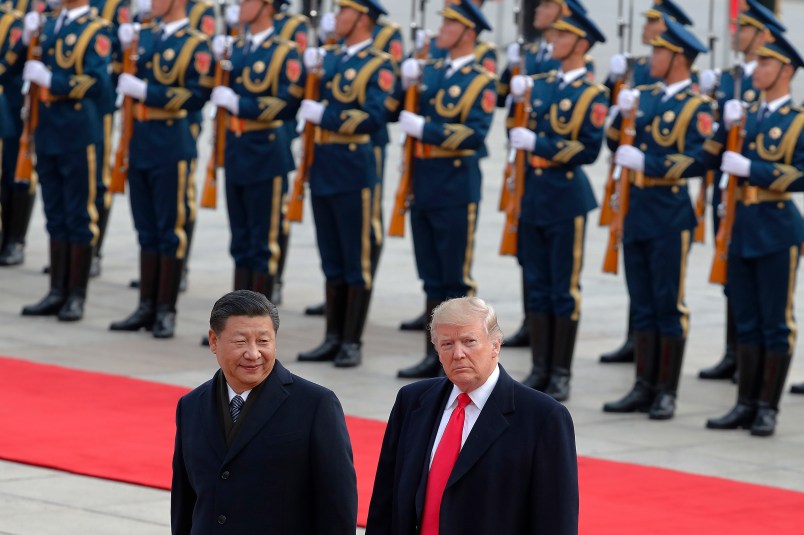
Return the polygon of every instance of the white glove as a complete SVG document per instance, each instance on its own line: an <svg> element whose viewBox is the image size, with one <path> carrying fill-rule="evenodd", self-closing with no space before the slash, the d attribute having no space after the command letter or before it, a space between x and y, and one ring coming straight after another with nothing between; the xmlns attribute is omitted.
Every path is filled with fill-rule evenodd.
<svg viewBox="0 0 804 535"><path fill-rule="evenodd" d="M399 119L400 129L407 135L417 139L421 139L423 135L423 131L425 123L425 117L406 111L401 111Z"/></svg>
<svg viewBox="0 0 804 535"><path fill-rule="evenodd" d="M533 81L530 77L522 75L517 75L512 77L509 88L512 96L516 99L521 99L529 89L533 87Z"/></svg>
<svg viewBox="0 0 804 535"><path fill-rule="evenodd" d="M299 118L307 122L318 125L321 121L325 108L325 106L319 102L306 99L301 102L299 114Z"/></svg>
<svg viewBox="0 0 804 535"><path fill-rule="evenodd" d="M309 47L304 50L303 57L303 61L305 66L308 71L317 69L326 55L326 50L322 48L313 47Z"/></svg>
<svg viewBox="0 0 804 535"><path fill-rule="evenodd" d="M323 35L327 36L333 33L335 30L336 23L335 22L335 14L332 12L326 12L322 17L320 23L319 30Z"/></svg>
<svg viewBox="0 0 804 535"><path fill-rule="evenodd" d="M119 78L116 90L119 94L132 97L141 101L145 99L147 91L147 82L127 73L122 73Z"/></svg>
<svg viewBox="0 0 804 535"><path fill-rule="evenodd" d="M41 61L35 60L30 60L25 62L22 75L23 80L29 81L43 88L49 89L51 85L52 73Z"/></svg>
<svg viewBox="0 0 804 535"><path fill-rule="evenodd" d="M212 103L219 107L223 108L235 115L238 115L239 109L239 97L231 88L224 86L217 86L212 90L210 99Z"/></svg>
<svg viewBox="0 0 804 535"><path fill-rule="evenodd" d="M213 39L211 45L212 51L214 56L217 61L220 61L225 56L227 51L231 46L233 39L231 36L225 35L216 35Z"/></svg>
<svg viewBox="0 0 804 535"><path fill-rule="evenodd" d="M509 137L510 147L517 150L533 151L535 148L537 136L535 132L523 127L516 127L510 130Z"/></svg>
<svg viewBox="0 0 804 535"><path fill-rule="evenodd" d="M615 79L619 79L623 77L627 70L627 58L625 54L616 54L611 57L610 62L610 77Z"/></svg>
<svg viewBox="0 0 804 535"><path fill-rule="evenodd" d="M408 58L402 62L401 68L402 84L404 89L406 89L412 85L416 84L419 80L422 73L422 69L418 59Z"/></svg>
<svg viewBox="0 0 804 535"><path fill-rule="evenodd" d="M736 152L730 151L724 152L720 169L725 173L735 176L746 178L750 176L751 166L751 160L748 158Z"/></svg>
<svg viewBox="0 0 804 535"><path fill-rule="evenodd" d="M226 7L224 14L225 21L228 26L233 27L238 26L239 22L240 6L236 4L234 5L230 5Z"/></svg>
<svg viewBox="0 0 804 535"><path fill-rule="evenodd" d="M31 37L39 31L41 21L39 13L33 11L27 13L24 18L23 25L23 32L22 36L23 44L27 45L31 42Z"/></svg>
<svg viewBox="0 0 804 535"><path fill-rule="evenodd" d="M744 113L744 109L742 101L735 99L731 99L725 102L723 110L723 118L726 128L729 129L738 124L742 120Z"/></svg>
<svg viewBox="0 0 804 535"><path fill-rule="evenodd" d="M718 73L714 70L710 69L706 69L700 73L699 80L699 87L702 94L707 95L711 95L715 88L717 84L718 80Z"/></svg>
<svg viewBox="0 0 804 535"><path fill-rule="evenodd" d="M119 26L118 33L118 37L122 48L126 49L130 47L134 39L136 34L139 30L139 24L133 23L124 23Z"/></svg>
<svg viewBox="0 0 804 535"><path fill-rule="evenodd" d="M509 65L514 65L519 63L521 59L520 50L520 46L518 42L514 42L509 44L507 48L507 60Z"/></svg>
<svg viewBox="0 0 804 535"><path fill-rule="evenodd" d="M152 0L136 0L138 10L137 11L141 16L145 14L150 14L152 10Z"/></svg>
<svg viewBox="0 0 804 535"><path fill-rule="evenodd" d="M427 45L429 38L428 33L426 29L421 28L416 30L415 41L415 45L417 50L421 50Z"/></svg>
<svg viewBox="0 0 804 535"><path fill-rule="evenodd" d="M634 108L640 95L639 89L623 89L618 93L617 105L622 113L630 113Z"/></svg>
<svg viewBox="0 0 804 535"><path fill-rule="evenodd" d="M645 154L637 148L630 145L621 145L615 153L614 158L615 163L624 167L637 171L644 171L645 159Z"/></svg>

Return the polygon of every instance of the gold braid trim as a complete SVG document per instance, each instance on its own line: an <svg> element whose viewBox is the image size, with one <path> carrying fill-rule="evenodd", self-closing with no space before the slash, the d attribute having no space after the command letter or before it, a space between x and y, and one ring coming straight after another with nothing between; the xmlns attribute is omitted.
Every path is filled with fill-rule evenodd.
<svg viewBox="0 0 804 535"><path fill-rule="evenodd" d="M153 68L153 72L156 79L159 83L168 86L172 86L178 80L178 86L185 86L185 78L187 69L196 47L200 43L200 39L192 35L183 45L176 61L171 69L167 73L163 73L161 67L161 56L154 53Z"/></svg>
<svg viewBox="0 0 804 535"><path fill-rule="evenodd" d="M64 55L62 47L63 40L57 40L56 45L56 60L59 67L68 70L74 68L76 74L83 74L83 65L84 55L90 42L98 31L103 27L105 23L97 20L90 23L83 31L71 53L68 57Z"/></svg>
<svg viewBox="0 0 804 535"><path fill-rule="evenodd" d="M659 125L661 117L657 115L652 122L652 133L654 141L662 147L670 147L677 144L679 154L685 152L685 137L691 121L698 108L703 101L701 97L697 96L693 96L684 106L676 121L670 134L666 136L661 135Z"/></svg>
<svg viewBox="0 0 804 535"><path fill-rule="evenodd" d="M776 191L786 191L790 184L803 176L804 174L795 167L789 165L775 164L774 166L777 171L781 172L781 176L772 183L770 184L769 189Z"/></svg>
<svg viewBox="0 0 804 535"><path fill-rule="evenodd" d="M251 78L250 66L243 69L243 86L250 92L254 94L263 94L271 85L270 92L274 95L278 94L279 74L286 57L291 48L281 41L272 56L270 65L262 82L254 82Z"/></svg>
<svg viewBox="0 0 804 535"><path fill-rule="evenodd" d="M587 116L589 107L591 103L601 92L601 88L597 85L588 87L577 101L570 120L567 124L563 124L558 121L558 104L555 103L550 106L550 124L553 130L559 135L573 139L577 139L584 122Z"/></svg>
<svg viewBox="0 0 804 535"><path fill-rule="evenodd" d="M357 100L360 105L364 105L366 96L366 88L369 80L375 71L378 70L385 62L388 56L382 55L371 59L366 65L361 68L349 90L343 91L340 84L341 80L341 73L337 73L333 78L332 83L332 89L333 95L340 103L350 103Z"/></svg>

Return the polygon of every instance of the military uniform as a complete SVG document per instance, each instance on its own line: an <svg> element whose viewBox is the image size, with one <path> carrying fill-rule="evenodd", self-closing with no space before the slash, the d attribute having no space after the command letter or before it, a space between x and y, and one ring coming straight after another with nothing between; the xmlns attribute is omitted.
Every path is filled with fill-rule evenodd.
<svg viewBox="0 0 804 535"><path fill-rule="evenodd" d="M608 95L604 86L589 81L584 68L565 73L556 71L531 77L533 85L526 108L531 110L528 125L529 147L527 172L518 224L517 255L525 282L527 317L531 343L533 370L524 383L563 402L568 398L572 360L581 308L580 274L583 262L586 214L597 206L589 181L581 166L593 163L599 155L603 138L603 128L608 112ZM584 13L572 13L551 26L557 31L582 34L589 43L605 42L605 36Z"/></svg>
<svg viewBox="0 0 804 535"><path fill-rule="evenodd" d="M225 163L227 208L232 236L230 252L235 262L235 289L248 289L265 294L270 300L281 254L279 242L285 220L283 206L288 189L287 176L294 166L288 150L291 140L283 122L295 117L303 92L303 76L301 60L295 44L282 40L273 33L257 45L253 45L248 36L243 36L236 41L232 53L232 70L230 86L239 96L239 114L231 116L229 132L226 139Z"/></svg>
<svg viewBox="0 0 804 535"><path fill-rule="evenodd" d="M709 99L696 93L688 79L674 83L666 93L662 84L641 87L635 126L636 135L633 147L618 147L622 117L619 113L607 133L609 146L617 159L625 156L628 148L642 155L643 170L631 170L630 205L624 222L623 237L625 273L631 301L637 368L637 381L631 392L620 401L606 404L603 409L608 412L630 412L648 409L651 419L667 419L673 416L688 326L689 312L684 302L684 280L692 230L697 224L687 187L687 179L701 176L714 165L718 148L711 138L713 134L712 108ZM666 31L651 42L654 48L664 48L692 59L707 49L682 25L666 17Z"/></svg>
<svg viewBox="0 0 804 535"><path fill-rule="evenodd" d="M320 101L324 107L316 132L316 141L309 181L318 248L326 281L326 338L323 344L314 350L300 354L298 359L311 361L334 360L335 366L346 367L359 365L361 361L360 347L372 289L371 258L371 219L372 191L377 182L376 163L370 136L384 127L387 119L387 101L395 83L394 67L390 56L371 47L371 38L346 49L330 46L323 60L320 88ZM340 0L338 5L365 13L375 20L386 11L373 0Z"/></svg>
<svg viewBox="0 0 804 535"><path fill-rule="evenodd" d="M0 247L0 266L17 265L24 261L24 245L36 194L36 177L32 176L30 183L15 183L15 172L19 148L20 137L23 129L21 114L24 99L22 92L23 81L21 75L26 53L26 48L22 41L22 14L12 9L0 8L0 91L3 102L3 112L0 157L0 208L2 212Z"/></svg>
<svg viewBox="0 0 804 535"><path fill-rule="evenodd" d="M145 99L135 103L135 119L130 148L129 188L132 213L140 247L140 301L138 309L126 319L111 325L111 330L136 330L153 327L153 336L160 338L172 337L174 333L177 296L187 248L186 222L189 207L194 205L191 198L192 164L197 155L196 140L191 131L190 113L200 111L207 99L213 82L210 73L212 58L205 35L189 27L184 19L170 24L172 33L163 29L168 25L144 24L140 30L136 70L139 83L146 82Z"/></svg>
<svg viewBox="0 0 804 535"><path fill-rule="evenodd" d="M729 159L745 161L747 172L737 172L727 164L728 152L724 155L722 169L738 181L736 210L728 252L727 274L737 331L737 353L739 376L737 404L726 416L706 422L708 427L718 429L751 428L751 435L766 436L774 433L779 404L796 340L793 297L802 242L804 242L804 222L790 192L804 191L804 108L794 105L789 94L770 102L762 100L750 106L745 120L742 156ZM804 66L804 61L778 28L770 26L771 40L756 53L761 57L775 58L795 69ZM718 138L726 138L723 131Z"/></svg>

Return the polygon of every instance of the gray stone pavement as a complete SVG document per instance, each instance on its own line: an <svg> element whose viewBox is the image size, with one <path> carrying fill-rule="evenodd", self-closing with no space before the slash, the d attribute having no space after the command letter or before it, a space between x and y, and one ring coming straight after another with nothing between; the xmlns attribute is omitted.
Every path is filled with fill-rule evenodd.
<svg viewBox="0 0 804 535"><path fill-rule="evenodd" d="M724 413L734 403L735 389L730 383L699 381L696 370L719 359L723 348L723 301L720 289L706 282L712 254L712 239L692 249L687 276L687 303L693 313L676 419L660 424L641 415L614 416L601 413L601 404L625 393L634 379L630 365L601 366L597 362L598 354L619 344L624 336L627 300L622 275L615 277L600 272L608 231L597 226L598 211L590 213L583 278L583 315L575 358L572 397L567 404L575 421L579 454L804 491L804 396L783 396L777 436L762 441L742 432L715 433L702 428L706 418ZM86 317L78 325L18 316L22 305L39 299L47 289L47 277L40 273L48 258L41 203L37 204L24 267L0 270L0 355L193 387L207 379L215 370L214 356L199 345L213 301L230 289L232 265L227 251L229 236L224 208L200 212L191 256L189 290L180 296L177 337L169 341L156 340L143 333L110 333L107 324L128 314L136 305L137 293L126 286L136 276L138 251L126 197L114 201L101 278L91 281ZM395 379L396 370L422 357L423 335L397 331L398 322L420 313L424 301L413 263L410 237L387 240L376 282L376 288L364 340L364 365L354 370L339 370L325 364L296 364L295 353L318 344L323 334L323 320L302 315L303 307L322 300L323 284L308 203L304 223L293 227L284 291L279 338L279 357L292 371L334 389L349 414L385 420L402 381ZM0 461L0 533L17 534L131 534L166 533L169 523L169 496L167 492ZM504 154L502 122L499 113L489 140L491 157L484 161L484 199L479 219L473 272L481 295L496 307L504 331L514 331L521 320L520 273L514 259L497 255L503 217L496 210ZM530 367L527 350L504 349L500 361L514 377L523 377ZM585 2L609 34L614 36L615 0ZM398 146L391 144L387 169L386 215L391 206L397 179ZM601 194L608 157L605 149L598 162L587 170L596 192ZM788 27L804 19L804 4L788 1L782 7ZM706 20L706 2L680 2L699 20ZM400 21L408 20L406 4L386 2ZM790 373L791 380L804 380L804 363L796 359ZM604 53L615 48L596 50L600 72L608 68ZM209 142L201 141L204 163ZM496 3L489 4L492 22Z"/></svg>

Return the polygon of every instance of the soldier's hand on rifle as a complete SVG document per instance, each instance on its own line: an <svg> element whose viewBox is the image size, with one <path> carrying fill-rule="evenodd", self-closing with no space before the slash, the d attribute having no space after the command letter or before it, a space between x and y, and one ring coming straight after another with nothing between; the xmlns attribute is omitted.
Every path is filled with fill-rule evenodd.
<svg viewBox="0 0 804 535"><path fill-rule="evenodd" d="M140 79L133 75L126 73L122 73L119 78L116 90L119 94L132 97L141 101L145 99L147 91L147 81Z"/></svg>
<svg viewBox="0 0 804 535"><path fill-rule="evenodd" d="M118 33L118 37L122 48L126 49L130 47L134 39L136 34L139 30L139 24L131 23L124 23L119 26Z"/></svg>
<svg viewBox="0 0 804 535"><path fill-rule="evenodd" d="M628 63L626 54L616 54L611 57L610 62L610 78L615 79L620 79L624 77L627 71Z"/></svg>
<svg viewBox="0 0 804 535"><path fill-rule="evenodd" d="M304 51L303 60L305 67L308 71L312 71L317 70L327 53L325 49L318 47L309 47Z"/></svg>
<svg viewBox="0 0 804 535"><path fill-rule="evenodd" d="M422 138L425 121L425 117L406 111L402 111L399 118L400 129L407 135L420 140Z"/></svg>
<svg viewBox="0 0 804 535"><path fill-rule="evenodd" d="M644 171L645 161L645 154L637 148L630 145L621 145L615 153L614 158L615 163L624 167L637 171Z"/></svg>
<svg viewBox="0 0 804 535"><path fill-rule="evenodd" d="M231 45L233 40L232 36L224 35L217 35L213 38L211 47L214 56L217 61L221 61L225 56L227 51Z"/></svg>
<svg viewBox="0 0 804 535"><path fill-rule="evenodd" d="M618 93L617 105L621 113L629 113L633 110L637 103L640 95L640 91L636 89L623 89Z"/></svg>
<svg viewBox="0 0 804 535"><path fill-rule="evenodd" d="M742 121L744 114L744 107L743 102L737 99L730 99L724 104L723 113L723 118L726 128L729 129L737 125Z"/></svg>
<svg viewBox="0 0 804 535"><path fill-rule="evenodd" d="M535 149L537 134L529 129L522 127L515 127L509 131L509 140L511 148L518 150L532 151Z"/></svg>
<svg viewBox="0 0 804 535"><path fill-rule="evenodd" d="M517 75L512 78L510 84L510 93L514 100L517 101L521 100L525 95L527 91L533 87L533 79L528 76L521 75Z"/></svg>
<svg viewBox="0 0 804 535"><path fill-rule="evenodd" d="M707 95L711 95L713 92L718 82L719 76L718 70L710 69L706 69L700 73L699 80L699 87L702 94Z"/></svg>
<svg viewBox="0 0 804 535"><path fill-rule="evenodd" d="M300 119L316 125L320 124L326 106L316 101L306 99L301 102L299 114Z"/></svg>
<svg viewBox="0 0 804 535"><path fill-rule="evenodd" d="M212 103L219 107L224 108L234 115L238 115L239 109L239 97L231 88L224 86L216 86L212 91L210 99Z"/></svg>
<svg viewBox="0 0 804 535"><path fill-rule="evenodd" d="M22 36L23 44L27 45L31 42L31 37L39 31L40 25L40 16L38 12L31 11L26 14L23 21L23 31Z"/></svg>
<svg viewBox="0 0 804 535"><path fill-rule="evenodd" d="M736 152L730 151L725 151L723 155L722 161L720 169L725 173L727 173L733 176L744 177L749 177L751 168L751 160L748 158Z"/></svg>
<svg viewBox="0 0 804 535"><path fill-rule="evenodd" d="M226 7L224 14L226 24L230 27L235 27L239 25L240 6L236 4Z"/></svg>
<svg viewBox="0 0 804 535"><path fill-rule="evenodd" d="M416 30L415 41L415 45L417 50L423 50L429 43L429 37L428 32L425 28L420 28Z"/></svg>
<svg viewBox="0 0 804 535"><path fill-rule="evenodd" d="M52 73L41 61L35 60L30 60L25 62L22 75L23 79L44 88L49 89L51 85Z"/></svg>
<svg viewBox="0 0 804 535"><path fill-rule="evenodd" d="M322 16L319 27L319 38L322 42L326 41L329 36L334 33L335 29L335 14L331 12L327 12Z"/></svg>
<svg viewBox="0 0 804 535"><path fill-rule="evenodd" d="M421 76L422 72L421 65L417 59L413 58L408 58L402 62L401 69L402 83L404 90L411 86L417 84Z"/></svg>
<svg viewBox="0 0 804 535"><path fill-rule="evenodd" d="M509 44L506 51L507 55L507 60L509 65L515 65L519 63L521 59L520 52L520 46L518 42L514 42Z"/></svg>

